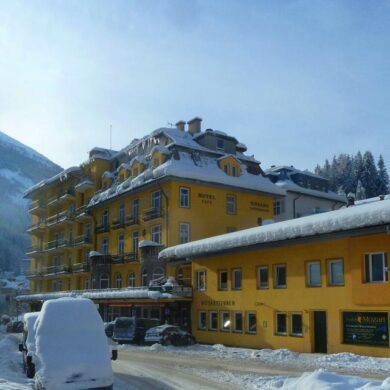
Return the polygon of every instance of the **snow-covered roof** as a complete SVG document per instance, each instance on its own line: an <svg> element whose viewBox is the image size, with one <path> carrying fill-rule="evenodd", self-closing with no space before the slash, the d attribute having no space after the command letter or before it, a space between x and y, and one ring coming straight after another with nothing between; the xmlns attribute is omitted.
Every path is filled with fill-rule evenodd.
<svg viewBox="0 0 390 390"><path fill-rule="evenodd" d="M67 180L69 176L78 174L82 174L82 171L80 167L71 167L64 170L59 173L48 179L43 180L26 190L24 194L24 197L28 197L31 193L45 186L53 183L59 181L63 181Z"/></svg>
<svg viewBox="0 0 390 390"><path fill-rule="evenodd" d="M121 163L117 169L118 173L121 169L129 170L131 169L131 168L129 163L122 163L122 165Z"/></svg>
<svg viewBox="0 0 390 390"><path fill-rule="evenodd" d="M287 191L289 191L303 194L317 197L331 200L343 203L347 202L346 196L339 195L331 191L323 191L312 189L307 188L296 184L291 180L287 179L285 180L280 180L275 183L275 185Z"/></svg>
<svg viewBox="0 0 390 390"><path fill-rule="evenodd" d="M113 178L115 177L113 173L108 171L105 171L102 175L103 180L105 178L115 179Z"/></svg>
<svg viewBox="0 0 390 390"><path fill-rule="evenodd" d="M355 201L355 206L363 205L369 203L375 202L383 200L387 200L390 199L390 194L388 194L383 196L383 199L380 198L380 196L378 196L361 200L359 200Z"/></svg>
<svg viewBox="0 0 390 390"><path fill-rule="evenodd" d="M107 200L146 184L150 183L158 178L171 177L196 180L205 182L221 184L242 189L246 189L276 195L285 195L285 191L272 183L269 179L259 175L255 175L248 173L244 166L240 176L236 177L228 175L219 168L217 160L211 157L201 156L195 157L188 152L178 152L179 160L174 159L170 159L156 168L155 169L149 168L136 177L128 179L114 187L93 196L88 206L93 206Z"/></svg>
<svg viewBox="0 0 390 390"><path fill-rule="evenodd" d="M132 167L134 163L138 162L139 163L144 165L148 164L147 163L146 159L142 156L134 156L136 157L132 158L129 164L130 167Z"/></svg>
<svg viewBox="0 0 390 390"><path fill-rule="evenodd" d="M156 242L147 240L141 240L139 243L138 247L140 248L149 247L161 247L162 245Z"/></svg>
<svg viewBox="0 0 390 390"><path fill-rule="evenodd" d="M312 177L318 179L320 179L328 181L329 180L308 170L300 170L296 168L293 166L282 165L280 166L273 166L265 171L266 174L278 175L278 173L282 170L287 170L289 175L300 174L301 174Z"/></svg>
<svg viewBox="0 0 390 390"><path fill-rule="evenodd" d="M164 146L161 145L157 145L153 147L150 153L152 155L157 151L164 155L170 155L172 153L169 149Z"/></svg>
<svg viewBox="0 0 390 390"><path fill-rule="evenodd" d="M324 213L281 222L269 225L257 227L201 240L179 245L167 248L160 252L159 258L179 258L194 257L202 255L210 254L235 248L246 247L254 245L287 240L303 237L310 237L330 233L362 228L390 223L390 200L382 200L384 201L371 203L357 207L352 207Z"/></svg>

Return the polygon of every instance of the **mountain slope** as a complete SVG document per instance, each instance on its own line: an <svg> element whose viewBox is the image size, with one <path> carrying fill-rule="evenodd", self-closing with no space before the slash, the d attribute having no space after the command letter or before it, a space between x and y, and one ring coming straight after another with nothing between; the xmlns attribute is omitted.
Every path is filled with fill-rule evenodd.
<svg viewBox="0 0 390 390"><path fill-rule="evenodd" d="M0 131L0 242L0 270L6 270L19 271L20 261L25 258L25 253L27 248L30 244L30 239L26 231L30 222L30 218L27 209L28 201L22 198L24 191L32 185L61 171L61 167L53 163L48 159L34 150L13 139Z"/></svg>

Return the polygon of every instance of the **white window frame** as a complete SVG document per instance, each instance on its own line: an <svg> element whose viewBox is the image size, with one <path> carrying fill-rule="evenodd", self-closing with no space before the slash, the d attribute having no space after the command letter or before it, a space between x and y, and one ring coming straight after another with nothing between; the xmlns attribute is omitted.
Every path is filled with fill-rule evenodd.
<svg viewBox="0 0 390 390"><path fill-rule="evenodd" d="M273 204L273 211L275 216L284 214L285 210L285 204L284 199L277 199L279 200L275 200Z"/></svg>
<svg viewBox="0 0 390 390"><path fill-rule="evenodd" d="M132 234L132 245L133 251L136 255L138 252L139 236L138 231L133 231Z"/></svg>
<svg viewBox="0 0 390 390"><path fill-rule="evenodd" d="M314 261L310 261L306 262L306 279L307 287L321 287L322 283L321 276L322 278L321 271L321 261L319 260L312 260ZM319 283L314 283L311 279L311 267L313 266L319 266Z"/></svg>
<svg viewBox="0 0 390 390"><path fill-rule="evenodd" d="M247 312L246 317L246 333L251 334L256 334L257 332L257 313L252 311L251 312ZM255 317L256 329L254 331L250 329L250 322L249 320L250 316L254 316Z"/></svg>
<svg viewBox="0 0 390 390"><path fill-rule="evenodd" d="M132 217L136 220L138 220L139 214L139 199L137 198L138 199L134 199L132 203Z"/></svg>
<svg viewBox="0 0 390 390"><path fill-rule="evenodd" d="M191 224L187 223L182 222L184 223L179 223L179 243L181 244L186 243L190 241L190 225Z"/></svg>
<svg viewBox="0 0 390 390"><path fill-rule="evenodd" d="M159 190L157 191L152 192L151 197L151 206L156 209L161 210L162 206L162 200L161 191Z"/></svg>
<svg viewBox="0 0 390 390"><path fill-rule="evenodd" d="M109 251L109 239L107 238L103 238L102 240L101 247L101 251L103 255L108 255Z"/></svg>
<svg viewBox="0 0 390 390"><path fill-rule="evenodd" d="M110 287L110 282L109 275L106 273L102 274L101 274L99 278L99 289L111 288ZM103 280L105 282L107 282L107 287L102 287ZM102 277L105 276L104 278Z"/></svg>
<svg viewBox="0 0 390 390"><path fill-rule="evenodd" d="M122 204L119 206L118 215L118 220L120 224L123 224L125 220L125 206L126 205Z"/></svg>
<svg viewBox="0 0 390 390"><path fill-rule="evenodd" d="M220 326L220 330L223 332L230 332L231 328L231 315L229 311L222 311L220 314L220 321L221 319ZM225 323L229 320L229 324L225 327Z"/></svg>
<svg viewBox="0 0 390 390"><path fill-rule="evenodd" d="M135 287L135 274L134 272L130 272L128 276L128 287L133 288Z"/></svg>
<svg viewBox="0 0 390 390"><path fill-rule="evenodd" d="M299 337L303 336L303 317L302 313L298 312L294 312L290 313L290 335L293 336L299 336ZM300 316L301 318L301 332L299 333L297 333L293 331L293 316Z"/></svg>
<svg viewBox="0 0 390 390"><path fill-rule="evenodd" d="M374 252L370 253L366 253L365 256L364 269L365 273L365 277L364 279L366 283L384 283L388 282L388 271L387 252ZM374 255L382 255L383 275L383 276L382 280L372 280L372 259ZM367 270L367 258L368 260L369 270Z"/></svg>
<svg viewBox="0 0 390 390"><path fill-rule="evenodd" d="M120 272L117 272L115 275L115 288L122 288L122 276Z"/></svg>
<svg viewBox="0 0 390 390"><path fill-rule="evenodd" d="M232 194L228 194L226 197L226 210L227 214L231 215L235 215L237 213L236 196Z"/></svg>
<svg viewBox="0 0 390 390"><path fill-rule="evenodd" d="M161 233L161 224L157 225L151 226L151 241L161 244L161 238L162 240Z"/></svg>
<svg viewBox="0 0 390 390"><path fill-rule="evenodd" d="M123 234L122 234L118 236L118 256L122 256L124 254L125 246L125 239Z"/></svg>
<svg viewBox="0 0 390 390"><path fill-rule="evenodd" d="M207 271L205 270L197 270L196 273L196 283L197 291L206 291L207 289Z"/></svg>
<svg viewBox="0 0 390 390"><path fill-rule="evenodd" d="M257 270L257 279L258 289L269 289L269 266L265 266L259 266ZM261 276L261 270L266 270L267 274L267 281L266 285L262 285L261 279L260 274Z"/></svg>
<svg viewBox="0 0 390 390"><path fill-rule="evenodd" d="M242 288L242 269L240 268L236 268L232 270L232 289L235 290L241 290ZM236 281L237 283L236 275L238 274L240 275L238 280L239 282L239 286L237 286Z"/></svg>
<svg viewBox="0 0 390 390"><path fill-rule="evenodd" d="M216 150L220 151L224 151L225 149L225 143L224 139L218 138L216 140ZM222 145L222 146L217 144L220 142Z"/></svg>
<svg viewBox="0 0 390 390"><path fill-rule="evenodd" d="M190 188L186 187L180 187L179 192L179 207L182 208L190 208Z"/></svg>
<svg viewBox="0 0 390 390"><path fill-rule="evenodd" d="M276 264L274 267L275 276L274 277L274 287L277 288L287 288L287 265L285 264ZM280 268L284 268L285 270L285 283L284 285L280 284L278 284L278 271Z"/></svg>
<svg viewBox="0 0 390 390"><path fill-rule="evenodd" d="M339 258L341 259L329 259L327 264L328 268L328 285L331 286L344 286L345 282L344 269L344 263L343 259ZM332 274L332 264L336 264L334 263L341 263L342 269L342 277L343 279L341 283L339 282L334 282Z"/></svg>

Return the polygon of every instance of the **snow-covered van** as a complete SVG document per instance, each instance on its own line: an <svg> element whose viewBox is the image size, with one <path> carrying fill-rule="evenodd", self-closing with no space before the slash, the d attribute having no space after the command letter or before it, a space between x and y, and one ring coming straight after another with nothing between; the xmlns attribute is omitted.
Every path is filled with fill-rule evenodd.
<svg viewBox="0 0 390 390"><path fill-rule="evenodd" d="M62 298L45 301L35 324L35 353L33 358L35 366L35 390L71 390L92 389L111 390L113 386L113 374L110 357L110 351L102 320L94 304L91 300L83 298ZM111 359L116 360L116 352L113 351Z"/></svg>

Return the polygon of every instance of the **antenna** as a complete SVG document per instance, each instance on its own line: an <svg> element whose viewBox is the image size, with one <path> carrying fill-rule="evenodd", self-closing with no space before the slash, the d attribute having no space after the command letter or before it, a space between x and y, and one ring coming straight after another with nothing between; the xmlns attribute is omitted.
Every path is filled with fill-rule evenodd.
<svg viewBox="0 0 390 390"><path fill-rule="evenodd" d="M112 150L112 124L110 124L110 150Z"/></svg>

